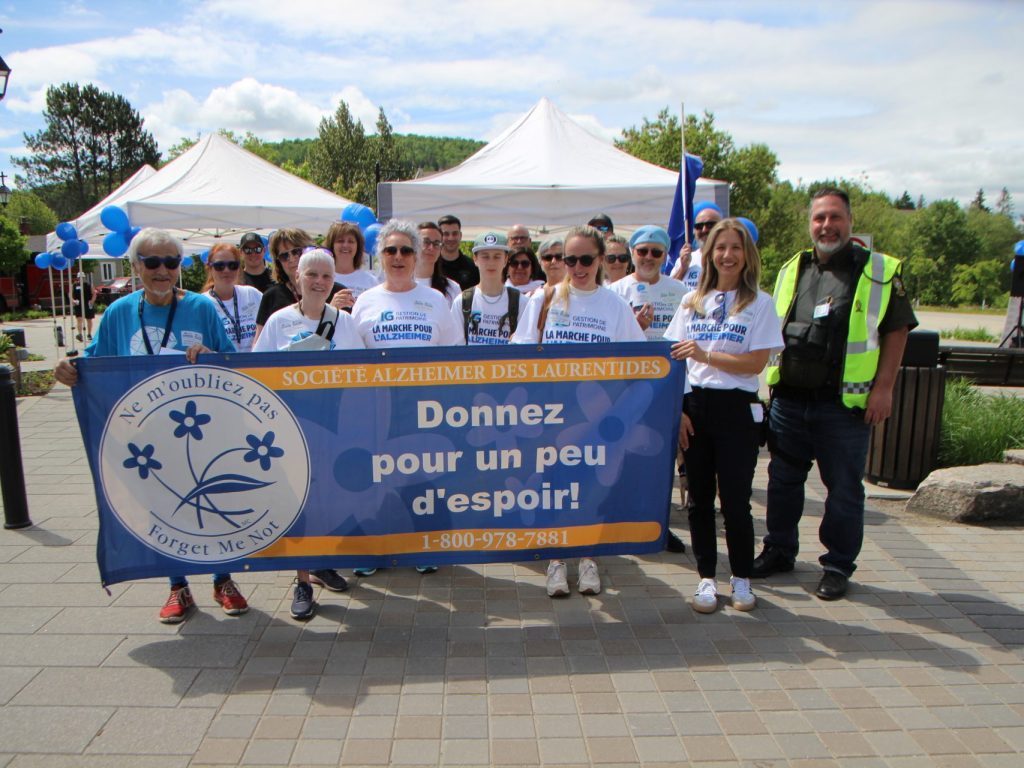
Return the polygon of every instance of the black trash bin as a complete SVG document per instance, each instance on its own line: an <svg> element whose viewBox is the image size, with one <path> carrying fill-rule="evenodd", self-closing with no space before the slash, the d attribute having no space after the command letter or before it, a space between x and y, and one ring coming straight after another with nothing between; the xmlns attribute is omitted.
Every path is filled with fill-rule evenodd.
<svg viewBox="0 0 1024 768"><path fill-rule="evenodd" d="M934 467L937 459L940 438L946 376L946 369L937 365L939 334L927 331L914 331L909 336L906 351L894 385L892 413L886 421L872 428L865 473L868 480L876 485L907 490L915 489Z"/></svg>
<svg viewBox="0 0 1024 768"><path fill-rule="evenodd" d="M24 329L19 327L8 327L6 328L0 329L0 333L4 333L10 337L15 346L22 347L26 347L26 338Z"/></svg>

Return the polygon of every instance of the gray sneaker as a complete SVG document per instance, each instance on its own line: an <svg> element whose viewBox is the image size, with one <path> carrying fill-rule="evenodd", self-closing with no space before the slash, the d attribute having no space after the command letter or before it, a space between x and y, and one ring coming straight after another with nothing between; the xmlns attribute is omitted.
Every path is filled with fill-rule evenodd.
<svg viewBox="0 0 1024 768"><path fill-rule="evenodd" d="M322 569L310 571L310 581L315 584L319 584L326 589L333 592L345 592L348 588L348 584L346 579L333 569Z"/></svg>
<svg viewBox="0 0 1024 768"><path fill-rule="evenodd" d="M311 619L314 615L316 611L316 604L313 598L313 590L311 584L305 582L297 581L295 585L293 599L290 612L292 617L298 620L303 621Z"/></svg>

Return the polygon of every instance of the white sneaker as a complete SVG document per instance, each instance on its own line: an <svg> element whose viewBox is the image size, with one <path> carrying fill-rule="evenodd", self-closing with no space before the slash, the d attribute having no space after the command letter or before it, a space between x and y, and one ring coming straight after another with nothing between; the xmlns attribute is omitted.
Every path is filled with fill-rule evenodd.
<svg viewBox="0 0 1024 768"><path fill-rule="evenodd" d="M567 569L566 564L562 561L550 561L547 571L546 586L548 597L564 596L568 595L570 591L567 579Z"/></svg>
<svg viewBox="0 0 1024 768"><path fill-rule="evenodd" d="M730 581L732 589L732 605L736 610L743 611L750 611L756 606L756 598L752 591L749 577L745 578L731 577Z"/></svg>
<svg viewBox="0 0 1024 768"><path fill-rule="evenodd" d="M709 614L715 612L718 606L717 593L717 585L715 579L709 578L702 578L694 595L692 602L693 609L699 612Z"/></svg>
<svg viewBox="0 0 1024 768"><path fill-rule="evenodd" d="M602 586L598 567L595 561L589 558L581 558L579 565L579 570L578 589L581 594L594 595L600 593Z"/></svg>

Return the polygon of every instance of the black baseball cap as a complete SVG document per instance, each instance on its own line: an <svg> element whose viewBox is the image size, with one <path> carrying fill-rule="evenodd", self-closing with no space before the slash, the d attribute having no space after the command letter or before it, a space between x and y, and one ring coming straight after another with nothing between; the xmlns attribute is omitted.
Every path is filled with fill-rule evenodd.
<svg viewBox="0 0 1024 768"><path fill-rule="evenodd" d="M591 218L588 222L588 225L594 227L606 227L607 231L614 231L614 227L611 219L607 214L601 213Z"/></svg>
<svg viewBox="0 0 1024 768"><path fill-rule="evenodd" d="M248 245L257 245L262 248L265 246L260 235L254 232L250 232L243 235L238 246L242 248Z"/></svg>

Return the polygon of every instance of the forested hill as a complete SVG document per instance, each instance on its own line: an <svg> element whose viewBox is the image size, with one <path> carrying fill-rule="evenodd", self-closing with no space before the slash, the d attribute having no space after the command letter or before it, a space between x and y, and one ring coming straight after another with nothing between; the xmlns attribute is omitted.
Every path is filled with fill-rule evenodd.
<svg viewBox="0 0 1024 768"><path fill-rule="evenodd" d="M453 167L461 162L485 146L485 142L470 139L446 137L436 137L411 134L406 135L394 134L393 139L404 167L412 171L411 175L431 173ZM300 167L308 157L308 153L317 139L288 139L278 142L263 142L268 158L277 165L289 165L293 167ZM372 143L377 136L368 136L367 140Z"/></svg>

